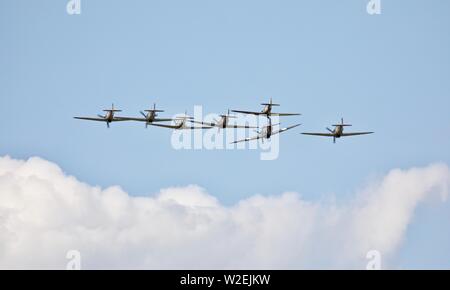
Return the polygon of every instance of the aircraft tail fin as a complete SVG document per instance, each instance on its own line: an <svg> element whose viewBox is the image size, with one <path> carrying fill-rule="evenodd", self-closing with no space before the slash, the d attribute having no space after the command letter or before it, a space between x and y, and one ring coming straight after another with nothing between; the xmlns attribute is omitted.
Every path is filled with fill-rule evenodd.
<svg viewBox="0 0 450 290"><path fill-rule="evenodd" d="M102 111L107 112L120 112L123 110L119 110L114 108L114 104L112 104L112 108L110 109L105 109Z"/></svg>
<svg viewBox="0 0 450 290"><path fill-rule="evenodd" d="M260 105L265 105L276 106L280 106L280 104L277 104L272 102L272 98L270 98L270 102L268 103L263 103Z"/></svg>
<svg viewBox="0 0 450 290"><path fill-rule="evenodd" d="M331 126L336 126L334 127L339 126L344 127L353 126L350 124L345 124L343 118L341 118L341 124L335 124Z"/></svg>

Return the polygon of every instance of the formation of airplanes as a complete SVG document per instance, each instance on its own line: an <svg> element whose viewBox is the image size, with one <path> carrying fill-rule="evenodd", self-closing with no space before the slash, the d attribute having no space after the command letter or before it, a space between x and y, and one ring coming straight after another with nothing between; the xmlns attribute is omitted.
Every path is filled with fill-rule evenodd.
<svg viewBox="0 0 450 290"><path fill-rule="evenodd" d="M226 114L221 115L219 120L214 119L213 122L204 122L195 120L185 112L184 116L180 116L173 118L159 118L157 114L165 111L156 109L156 104L153 104L153 108L145 110L140 112L143 117L119 117L114 114L122 111L115 108L113 103L111 109L107 109L103 110L106 114L95 117L75 117L73 118L83 120L105 122L108 129L111 122L128 121L132 121L145 122L145 128L149 125L177 130L183 130L206 129L216 128L220 129L233 128L258 129L259 128L246 125L230 124L230 120L238 117L230 114L230 110ZM261 103L265 107L260 111L231 110L233 113L247 114L259 116L265 116L268 120L268 124L259 130L254 130L258 135L240 140L234 141L232 143L246 142L260 139L264 142L265 139L269 139L273 136L302 125L297 124L283 128L279 128L280 124L272 124L271 116L297 116L302 114L296 113L282 113L272 112L273 106L280 106L280 104L276 104L272 102L272 97L268 103ZM351 136L371 134L375 132L358 132L344 133L344 128L352 125L344 123L343 117L341 123L332 125L335 128L333 130L327 127L328 133L313 133L307 132L301 133L305 135L329 137L333 137L333 143L335 143L337 138ZM172 122L172 124L165 124L160 122ZM197 127L193 124L202 125Z"/></svg>

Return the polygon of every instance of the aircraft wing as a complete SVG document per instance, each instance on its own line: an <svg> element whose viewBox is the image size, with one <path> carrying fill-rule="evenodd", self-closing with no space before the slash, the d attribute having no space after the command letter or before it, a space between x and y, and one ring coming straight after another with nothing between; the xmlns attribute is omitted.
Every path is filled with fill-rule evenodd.
<svg viewBox="0 0 450 290"><path fill-rule="evenodd" d="M247 114L260 115L267 115L264 113L260 112L246 111L236 110L232 110L232 112Z"/></svg>
<svg viewBox="0 0 450 290"><path fill-rule="evenodd" d="M114 121L134 121L147 122L147 119L145 118L126 117L125 117L114 117ZM172 121L172 119L166 119L156 118L151 122L157 122Z"/></svg>
<svg viewBox="0 0 450 290"><path fill-rule="evenodd" d="M171 121L174 119L164 118L156 118L152 121L155 122L160 122Z"/></svg>
<svg viewBox="0 0 450 290"><path fill-rule="evenodd" d="M114 117L114 120L117 121L140 121L145 122L148 121L144 118L141 118L127 117Z"/></svg>
<svg viewBox="0 0 450 290"><path fill-rule="evenodd" d="M192 129L190 130L197 129L210 129L213 127L208 126L204 126L198 127L190 126L190 127L188 126L186 127L180 128L183 129Z"/></svg>
<svg viewBox="0 0 450 290"><path fill-rule="evenodd" d="M160 124L156 124L150 123L150 125L155 126L167 128L176 129L210 129L213 127L205 126L199 127L187 126L181 127L178 125L172 125Z"/></svg>
<svg viewBox="0 0 450 290"><path fill-rule="evenodd" d="M227 124L227 128L250 128L248 129L253 128L257 128L259 127L244 125L233 125Z"/></svg>
<svg viewBox="0 0 450 290"><path fill-rule="evenodd" d="M344 133L341 135L342 137L349 136L364 135L371 134L375 132L356 132L354 133Z"/></svg>
<svg viewBox="0 0 450 290"><path fill-rule="evenodd" d="M93 121L101 121L105 122L108 121L104 118L87 117L86 117L73 117L76 119L86 120Z"/></svg>
<svg viewBox="0 0 450 290"><path fill-rule="evenodd" d="M202 121L189 120L190 122L198 124L205 125L212 127L215 127L216 125L215 123L201 122Z"/></svg>
<svg viewBox="0 0 450 290"><path fill-rule="evenodd" d="M333 137L334 135L335 134L327 133L301 133L304 135L318 136Z"/></svg>
<svg viewBox="0 0 450 290"><path fill-rule="evenodd" d="M296 113L270 113L270 116L293 116L300 115L302 114Z"/></svg>
<svg viewBox="0 0 450 290"><path fill-rule="evenodd" d="M267 115L267 114L262 112L246 111L236 110L232 110L232 112L247 114L258 115ZM272 113L272 112L268 115L273 116L291 116L300 115L302 114L294 113Z"/></svg>
<svg viewBox="0 0 450 290"><path fill-rule="evenodd" d="M179 125L174 125L158 124L150 123L150 125L155 126L161 127L174 129L178 129L180 128Z"/></svg>
<svg viewBox="0 0 450 290"><path fill-rule="evenodd" d="M283 128L282 128L278 130L273 131L272 134L273 135L281 133L288 130L296 127L301 125L302 124L297 124L289 127Z"/></svg>
<svg viewBox="0 0 450 290"><path fill-rule="evenodd" d="M256 137L246 138L244 139L231 142L231 144L233 144L243 142L247 142L253 140L257 140L263 137L259 136L254 136Z"/></svg>

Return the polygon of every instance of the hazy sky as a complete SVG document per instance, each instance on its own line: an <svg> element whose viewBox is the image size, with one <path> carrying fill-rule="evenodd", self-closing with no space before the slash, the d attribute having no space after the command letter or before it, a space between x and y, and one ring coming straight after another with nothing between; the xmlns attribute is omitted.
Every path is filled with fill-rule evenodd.
<svg viewBox="0 0 450 290"><path fill-rule="evenodd" d="M305 200L318 201L332 194L343 203L357 190L395 168L422 167L436 162L450 164L450 2L446 0L420 1L382 0L382 15L367 15L365 0L338 1L210 0L130 1L82 0L82 15L67 15L65 1L48 0L42 1L7 0L0 3L0 156L8 155L21 159L38 156L56 163L66 172L89 184L102 186L119 185L131 195L149 195L165 187L195 184L206 189L224 204L229 205L256 194L271 195L291 191L299 192ZM170 141L171 131L138 123L113 123L109 131L104 124L74 120L77 115L95 115L114 104L124 110L122 115L136 115L156 102L166 116L193 110L193 105L203 105L203 113L224 113L228 108L260 110L259 103L268 101L269 97L282 104L278 111L301 112L302 116L281 118L283 126L302 122L302 126L280 136L280 157L273 161L260 161L258 150L173 150ZM450 267L450 205L431 202L420 205L398 256L397 267ZM342 117L354 126L348 130L367 130L377 132L373 135L338 140L334 145L330 139L299 135L304 131L322 131Z"/></svg>

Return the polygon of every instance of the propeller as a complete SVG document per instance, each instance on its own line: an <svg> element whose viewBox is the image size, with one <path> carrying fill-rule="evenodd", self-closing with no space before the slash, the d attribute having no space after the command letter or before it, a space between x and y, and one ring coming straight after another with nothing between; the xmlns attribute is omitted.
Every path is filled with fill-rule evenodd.
<svg viewBox="0 0 450 290"><path fill-rule="evenodd" d="M144 113L146 112L140 111L140 114L147 120L148 119L148 115L146 114ZM149 122L147 121L146 120L145 127L145 128L149 128L148 127Z"/></svg>
<svg viewBox="0 0 450 290"><path fill-rule="evenodd" d="M326 128L329 132L334 133L334 130L329 129L331 128L326 127Z"/></svg>

